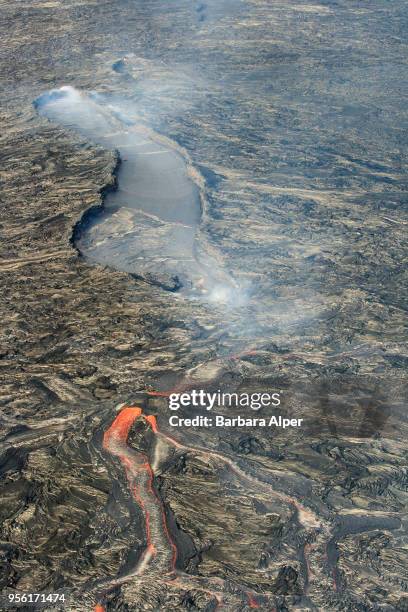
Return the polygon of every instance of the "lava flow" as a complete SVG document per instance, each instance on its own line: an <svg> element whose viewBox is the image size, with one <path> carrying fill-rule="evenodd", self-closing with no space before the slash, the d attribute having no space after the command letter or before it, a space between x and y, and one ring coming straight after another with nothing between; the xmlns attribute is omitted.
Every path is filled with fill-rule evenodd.
<svg viewBox="0 0 408 612"><path fill-rule="evenodd" d="M327 531L314 514L293 498L275 490L269 482L265 482L260 476L247 473L229 457L218 452L197 447L192 448L159 431L155 415L144 415L140 407L125 406L116 417L105 433L103 439L103 447L111 454L118 457L124 468L132 495L144 514L146 547L128 578L141 576L147 568L155 573L159 582L167 576L167 583L171 582L173 587L190 588L205 591L215 599L217 608L223 605L223 597L229 590L227 585L223 580L205 579L205 586L197 576L188 576L182 572L176 571L177 549L168 530L164 508L153 487L153 469L146 454L135 450L128 446L127 441L131 427L138 418L143 418L155 435L154 465L160 461L160 446L164 443L174 447L221 460L225 464L239 477L258 487L267 488L269 492L273 490L273 494L296 508L299 521L307 528L317 530L314 546L319 547L321 535L325 544ZM259 608L259 603L252 592L242 592L238 599L245 598L249 608ZM312 576L308 551L313 547L306 545L304 551L307 577L306 582L306 593ZM95 608L95 612L102 612L103 606L99 603Z"/></svg>
<svg viewBox="0 0 408 612"><path fill-rule="evenodd" d="M326 550L327 541L331 534L329 526L312 511L293 497L279 491L269 482L263 479L260 472L247 472L227 455L213 450L201 448L197 446L193 447L183 444L166 434L158 430L155 416L145 417L150 422L158 440L162 440L166 443L185 451L203 455L207 458L212 457L226 464L237 477L258 488L263 488L294 508L298 521L303 528L314 535L315 541L311 543L306 543L303 551L306 573L305 594L308 594L311 581L319 579L321 583L326 577L322 575L318 576L312 571L310 553L315 550ZM258 604L256 600L251 594L247 594L249 607L256 608ZM172 392L159 392L151 391L148 395L157 396L167 396ZM337 591L337 584L334 578L334 590Z"/></svg>
<svg viewBox="0 0 408 612"><path fill-rule="evenodd" d="M122 409L103 436L103 448L113 455L118 457L125 469L126 475L133 497L143 512L145 523L146 547L135 568L129 575L115 581L116 585L130 578L141 576L148 567L156 573L158 581L162 581L166 577L165 583L174 588L199 590L206 593L213 598L217 609L230 609L228 603L224 608L224 596L229 589L223 580L214 578L209 579L198 576L187 575L180 571L176 571L177 549L171 537L167 526L165 514L162 504L153 487L153 472L147 456L143 453L134 450L128 446L127 441L131 427L140 416L149 424L152 431L156 436L156 441L163 439L176 447L185 448L179 442L159 432L155 415L143 415L142 408L126 406ZM251 593L243 593L237 596L239 601L246 597L250 608L260 607ZM104 612L105 608L103 604L97 603L93 612Z"/></svg>
<svg viewBox="0 0 408 612"><path fill-rule="evenodd" d="M127 440L131 426L143 414L140 407L124 407L104 434L103 446L107 451L119 458L125 470L130 489L135 500L142 510L145 522L146 548L138 563L133 575L141 574L150 562L154 562L154 570L166 573L174 572L177 556L177 549L170 536L167 526L165 514L162 504L153 488L153 473L147 456L130 448L127 444ZM153 431L157 431L154 417L145 417Z"/></svg>
<svg viewBox="0 0 408 612"><path fill-rule="evenodd" d="M220 594L202 585L199 577L187 576L188 584L182 582L184 576L182 572L176 572L177 548L170 536L163 507L153 488L153 472L146 455L135 451L127 445L128 435L133 424L141 415L148 424L155 435L159 434L156 418L152 415L143 415L140 407L124 407L104 434L102 447L110 453L119 458L125 470L130 489L134 498L143 511L145 522L146 548L130 577L140 576L151 563L160 576L159 580L166 576L171 580L166 583L177 588L193 588L207 593L215 598L217 609L222 605L222 599ZM105 612L105 608L101 603L97 603L93 612Z"/></svg>

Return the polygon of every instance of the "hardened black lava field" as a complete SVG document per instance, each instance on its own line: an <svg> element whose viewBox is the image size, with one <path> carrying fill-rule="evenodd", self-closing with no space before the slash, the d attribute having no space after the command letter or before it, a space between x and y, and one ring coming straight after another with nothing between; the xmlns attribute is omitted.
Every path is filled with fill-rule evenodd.
<svg viewBox="0 0 408 612"><path fill-rule="evenodd" d="M11 593L65 593L66 603L45 604L47 610L136 612L145 610L408 611L407 458L407 190L407 3L400 0L279 1L265 0L0 0L1 135L0 450L0 563L1 609L18 607L7 600ZM213 415L303 419L303 427L170 427L168 393L196 390L245 394L278 392L283 399L279 410L213 407ZM50 102L73 100L76 116L50 112ZM177 414L188 419L206 412L182 407Z"/></svg>

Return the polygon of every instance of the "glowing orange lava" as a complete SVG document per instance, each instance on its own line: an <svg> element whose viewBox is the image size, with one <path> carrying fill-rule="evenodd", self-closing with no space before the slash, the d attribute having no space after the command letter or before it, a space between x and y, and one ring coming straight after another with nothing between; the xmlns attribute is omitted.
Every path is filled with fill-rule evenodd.
<svg viewBox="0 0 408 612"><path fill-rule="evenodd" d="M152 430L155 434L158 433L158 428L157 421L156 417L152 415L147 415L149 416L145 416L145 420L149 423L152 429Z"/></svg>
<svg viewBox="0 0 408 612"><path fill-rule="evenodd" d="M248 591L247 596L248 600L248 604L251 609L257 609L260 607L254 596L250 593Z"/></svg>
<svg viewBox="0 0 408 612"><path fill-rule="evenodd" d="M163 397L167 397L173 392L171 391L162 391L164 392L158 391L148 391L147 394L151 396Z"/></svg>
<svg viewBox="0 0 408 612"><path fill-rule="evenodd" d="M155 435L158 431L156 418L151 415L144 416L141 408L125 406L120 412L104 435L103 440L103 448L119 458L125 470L131 493L143 512L145 524L146 548L138 563L137 573L142 573L146 564L161 551L160 560L164 571L174 571L177 558L177 548L171 538L167 525L165 513L162 504L153 487L153 480L154 476L148 459L146 455L131 448L127 444L127 439L131 428L136 419L142 416L149 424Z"/></svg>
<svg viewBox="0 0 408 612"><path fill-rule="evenodd" d="M105 432L103 440L103 447L110 451L110 445L113 440L117 440L123 443L126 443L129 431L133 423L142 413L142 409L138 407L125 407L117 416L108 430Z"/></svg>
<svg viewBox="0 0 408 612"><path fill-rule="evenodd" d="M218 588L209 589L207 585L199 584L196 577L186 575L176 570L177 548L169 532L164 507L153 486L154 475L147 455L128 446L127 442L130 430L135 421L140 418L148 423L157 441L161 440L179 449L217 458L227 465L239 477L259 486L271 488L269 484L251 474L244 472L241 467L229 457L215 451L198 447L190 447L159 431L156 417L152 415L145 415L139 406L125 406L115 418L103 437L103 448L119 459L124 468L132 496L141 509L144 518L146 546L131 575L135 576L143 574L148 565L154 564L154 569L172 581L167 583L174 587L178 585L182 587L187 583L191 583L193 587L211 594L217 600L217 608L223 605L223 599ZM275 490L274 494L296 508L306 526L317 526L316 520L312 513L293 498ZM306 568L306 594L313 576L310 565L309 554L312 548L311 542L304 545L304 557ZM262 607L252 592L244 592L249 608L258 609ZM98 602L94 608L94 612L105 612L106 607ZM166 396L166 392L150 392L149 395ZM337 590L335 573L333 575L334 583Z"/></svg>

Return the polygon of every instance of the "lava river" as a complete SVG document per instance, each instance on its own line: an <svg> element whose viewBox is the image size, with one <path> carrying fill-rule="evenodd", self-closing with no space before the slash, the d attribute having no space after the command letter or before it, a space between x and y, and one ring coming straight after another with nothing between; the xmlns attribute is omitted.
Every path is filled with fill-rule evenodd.
<svg viewBox="0 0 408 612"><path fill-rule="evenodd" d="M177 549L168 530L164 508L153 486L153 471L147 455L131 448L127 443L130 430L137 419L142 418L150 427L155 436L155 455L161 442L181 448L188 448L158 430L156 418L151 415L144 415L141 408L126 406L121 410L105 433L103 439L103 448L112 455L118 458L124 468L131 493L135 501L143 512L145 530L146 546L134 569L126 576L111 581L106 591L129 580L141 579L147 570L157 578L157 582L163 582L169 588L174 588L182 591L191 589L205 593L214 601L214 609L231 609L231 604L240 605L244 604L250 608L259 608L255 595L246 591L232 594L224 580L216 578L188 575L176 569ZM100 601L94 606L94 612L105 612L105 605Z"/></svg>
<svg viewBox="0 0 408 612"><path fill-rule="evenodd" d="M153 473L147 456L130 448L127 443L128 434L132 425L142 414L142 410L138 407L125 407L117 416L109 428L104 434L103 445L106 450L119 458L125 470L131 492L135 500L141 508L144 515L146 539L147 545L134 574L141 574L147 564L154 563L154 569L166 573L174 571L177 555L177 549L168 532L164 510L160 501L153 488ZM155 431L155 422L154 417L145 417Z"/></svg>

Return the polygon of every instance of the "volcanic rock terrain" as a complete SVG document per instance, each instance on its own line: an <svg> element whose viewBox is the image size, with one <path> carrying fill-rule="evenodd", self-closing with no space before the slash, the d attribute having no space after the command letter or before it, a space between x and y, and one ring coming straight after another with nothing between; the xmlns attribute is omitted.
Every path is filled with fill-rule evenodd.
<svg viewBox="0 0 408 612"><path fill-rule="evenodd" d="M66 593L65 610L247 610L408 611L407 456L406 240L408 223L406 203L407 4L399 0L297 2L261 0L149 0L1 0L1 250L0 269L1 483L0 585L5 609L9 593ZM141 213L134 196L119 202L127 155L81 129L40 112L36 100L65 86L115 112L115 119L179 156L191 185L191 212L187 262L167 250L173 237L165 220ZM246 393L280 391L283 403L276 414L305 419L301 428L176 428L169 426L168 391L192 389ZM215 407L214 414L268 417L272 411ZM186 408L178 410L180 418L204 413ZM198 279L202 269L211 277L210 287ZM131 268L123 265L123 253L131 259ZM92 255L101 248L105 259Z"/></svg>

